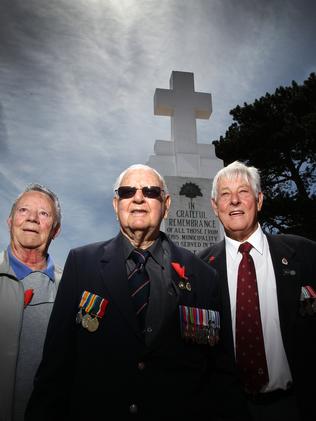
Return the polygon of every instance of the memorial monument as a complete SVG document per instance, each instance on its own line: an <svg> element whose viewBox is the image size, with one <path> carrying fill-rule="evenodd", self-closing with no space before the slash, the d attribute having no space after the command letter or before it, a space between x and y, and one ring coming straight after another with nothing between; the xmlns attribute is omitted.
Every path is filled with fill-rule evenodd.
<svg viewBox="0 0 316 421"><path fill-rule="evenodd" d="M210 206L212 180L217 171L223 167L223 162L216 157L214 146L210 144L197 144L196 119L209 119L212 111L212 95L208 93L194 92L194 73L173 71L170 78L170 89L156 89L154 97L154 115L171 116L171 141L156 140L154 147L155 155L150 156L147 164L156 169L164 176L172 199L172 205L167 219L162 227L174 242L192 251L197 252L222 239L223 235L220 225Z"/></svg>

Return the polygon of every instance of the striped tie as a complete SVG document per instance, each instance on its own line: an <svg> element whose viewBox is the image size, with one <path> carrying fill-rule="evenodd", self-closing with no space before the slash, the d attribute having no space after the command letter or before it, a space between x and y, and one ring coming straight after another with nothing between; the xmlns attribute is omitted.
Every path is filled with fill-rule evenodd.
<svg viewBox="0 0 316 421"><path fill-rule="evenodd" d="M135 249L131 252L130 256L134 261L136 266L128 276L130 293L136 313L138 319L140 324L141 330L143 331L145 327L145 320L150 288L150 282L145 266L147 260L150 254L150 252L143 250Z"/></svg>

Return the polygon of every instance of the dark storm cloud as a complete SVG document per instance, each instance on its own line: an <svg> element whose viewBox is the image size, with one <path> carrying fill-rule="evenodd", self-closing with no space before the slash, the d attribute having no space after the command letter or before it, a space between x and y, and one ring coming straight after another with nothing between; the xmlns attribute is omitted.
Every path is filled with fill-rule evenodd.
<svg viewBox="0 0 316 421"><path fill-rule="evenodd" d="M173 0L1 0L0 5L0 199L0 245L3 249L7 243L7 230L5 220L10 200L29 182L41 182L56 191L62 202L64 216L61 236L54 242L52 251L59 262L63 262L70 247L112 236L118 230L111 205L112 185L120 171L132 163L146 162L153 149L155 139L170 139L170 122L168 118L153 116L153 96L156 88L168 88L171 70L195 72L195 90L213 93L213 113L210 120L198 123L199 141L207 143L224 133L230 122L229 110L246 101L250 101L294 80L300 83L316 68L315 2L288 0L197 0L193 1Z"/></svg>

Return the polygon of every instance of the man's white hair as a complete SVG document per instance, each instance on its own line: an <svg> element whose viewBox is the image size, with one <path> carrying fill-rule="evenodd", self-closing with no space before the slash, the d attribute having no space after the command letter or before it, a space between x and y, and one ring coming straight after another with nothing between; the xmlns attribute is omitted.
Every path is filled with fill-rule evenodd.
<svg viewBox="0 0 316 421"><path fill-rule="evenodd" d="M10 213L10 217L12 217L15 210L17 204L20 199L25 193L34 191L42 193L47 195L52 201L54 205L55 211L55 215L54 228L61 225L61 208L59 200L57 195L51 190L45 186L41 184L37 183L33 183L26 186L25 190L21 193L19 195L15 200L12 206Z"/></svg>
<svg viewBox="0 0 316 421"><path fill-rule="evenodd" d="M230 180L235 178L240 177L245 181L251 185L257 199L260 191L261 193L261 188L260 175L258 169L252 166L249 167L242 163L238 161L234 161L234 162L223 168L215 175L213 182L211 196L216 203L218 195L218 184L221 179L226 178Z"/></svg>
<svg viewBox="0 0 316 421"><path fill-rule="evenodd" d="M165 181L163 177L158 171L151 167L143 164L135 164L133 165L132 165L127 168L119 175L114 184L113 189L114 192L120 187L122 180L128 171L132 170L143 169L141 170L151 171L155 173L159 179L162 185L162 189L163 189L165 194L168 194L168 189Z"/></svg>

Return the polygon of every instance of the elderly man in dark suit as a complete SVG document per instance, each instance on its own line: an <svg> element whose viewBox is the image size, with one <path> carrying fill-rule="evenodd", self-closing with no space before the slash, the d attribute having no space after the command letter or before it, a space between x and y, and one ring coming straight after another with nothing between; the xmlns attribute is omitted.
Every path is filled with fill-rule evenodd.
<svg viewBox="0 0 316 421"><path fill-rule="evenodd" d="M225 239L200 253L200 257L218 271L221 280L223 299L223 323L229 322L229 326L222 326L223 330L229 333L225 341L231 344L231 357L235 359L247 395L248 405L255 420L307 420L316 419L314 396L315 388L310 388L310 382L316 378L315 362L316 348L316 243L300 236L264 234L258 222L258 213L261 209L263 201L259 174L256 168L247 166L237 161L220 170L214 178L212 193L212 205L225 230Z"/></svg>
<svg viewBox="0 0 316 421"><path fill-rule="evenodd" d="M175 245L159 230L162 219L167 215L170 204L170 197L163 179L153 168L136 164L124 171L115 183L113 204L120 226L120 232L117 237L108 241L84 246L70 251L49 325L42 360L26 415L26 420L49 421L99 419L109 420L124 419L155 420L172 419L208 420L235 419L244 420L242 401L238 395L238 388L229 366L223 364L223 354L218 343L220 333L218 280L215 271L190 252Z"/></svg>

